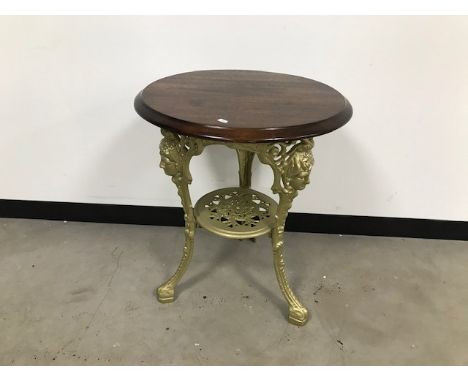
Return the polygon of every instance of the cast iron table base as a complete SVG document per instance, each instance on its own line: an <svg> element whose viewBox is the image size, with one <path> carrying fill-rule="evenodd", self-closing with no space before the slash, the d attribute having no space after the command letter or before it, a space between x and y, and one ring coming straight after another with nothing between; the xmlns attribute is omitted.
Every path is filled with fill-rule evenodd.
<svg viewBox="0 0 468 382"><path fill-rule="evenodd" d="M297 195L309 182L309 176L313 162L312 152L313 138L275 143L230 143L213 141L176 134L168 130L162 129L163 137L160 146L161 166L177 187L184 211L185 227L185 242L182 259L174 275L157 289L156 293L159 301L165 303L174 301L174 290L189 265L193 252L195 230L197 223L208 230L223 237L243 239L256 237L270 232L272 241L275 273L281 290L289 306L289 322L298 325L304 325L308 318L308 311L295 295L288 283L285 273L285 265L283 257L284 229L287 215L293 200ZM201 198L193 209L189 189L192 179L189 168L191 158L202 153L204 147L213 144L223 144L237 151L239 163L239 188L230 188L213 191ZM251 168L254 155L258 155L259 161L272 167L274 178L272 192L279 195L279 204L268 196L250 189L251 179Z"/></svg>

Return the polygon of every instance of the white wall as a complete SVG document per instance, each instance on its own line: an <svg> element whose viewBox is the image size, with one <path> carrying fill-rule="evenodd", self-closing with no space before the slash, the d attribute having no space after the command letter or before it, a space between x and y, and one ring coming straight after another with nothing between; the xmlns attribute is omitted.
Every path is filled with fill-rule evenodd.
<svg viewBox="0 0 468 382"><path fill-rule="evenodd" d="M144 121L133 111L133 98L147 83L164 76L191 70L222 68L254 69L289 73L313 78L335 87L350 100L354 108L353 120L342 129L317 139L311 185L295 200L293 211L321 213L468 220L468 17L154 17L0 17L0 198L13 199L179 206L174 186L158 167L160 130ZM217 187L233 185L237 181L236 156L230 152L231 160L219 160L229 151L222 147L208 147L203 156L193 159L192 170L195 179L192 189L195 198ZM271 171L256 162L254 185L262 191L269 190Z"/></svg>

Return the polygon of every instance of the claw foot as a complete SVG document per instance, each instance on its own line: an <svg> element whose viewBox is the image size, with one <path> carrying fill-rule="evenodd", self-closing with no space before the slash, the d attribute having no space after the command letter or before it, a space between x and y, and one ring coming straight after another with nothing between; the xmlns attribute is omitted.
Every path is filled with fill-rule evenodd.
<svg viewBox="0 0 468 382"><path fill-rule="evenodd" d="M302 307L290 307L289 310L289 314L288 321L292 324L299 326L301 326L305 325L308 320L308 311L306 308Z"/></svg>
<svg viewBox="0 0 468 382"><path fill-rule="evenodd" d="M170 303L174 301L174 289L172 286L168 285L162 285L156 289L155 293L159 302L164 303Z"/></svg>

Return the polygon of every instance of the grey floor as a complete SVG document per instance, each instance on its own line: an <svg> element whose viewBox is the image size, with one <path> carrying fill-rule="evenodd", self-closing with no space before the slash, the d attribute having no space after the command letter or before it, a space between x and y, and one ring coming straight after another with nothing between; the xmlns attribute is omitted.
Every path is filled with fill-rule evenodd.
<svg viewBox="0 0 468 382"><path fill-rule="evenodd" d="M175 270L181 253L183 238L183 228L121 225L12 219L0 219L0 364L7 365L363 365L468 364L468 242L292 233L286 233L286 265L291 284L311 312L311 319L305 327L292 326L286 322L287 309L275 280L268 237L261 237L256 243L219 238L202 230L197 231L194 259L178 290L178 299L172 304L160 305L152 294L154 288Z"/></svg>

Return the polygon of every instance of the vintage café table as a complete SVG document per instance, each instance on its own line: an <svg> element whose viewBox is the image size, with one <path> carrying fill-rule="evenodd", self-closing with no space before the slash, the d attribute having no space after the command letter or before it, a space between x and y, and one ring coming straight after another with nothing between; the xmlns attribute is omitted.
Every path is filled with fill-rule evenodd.
<svg viewBox="0 0 468 382"><path fill-rule="evenodd" d="M293 200L309 182L309 176L313 162L313 137L328 133L346 124L352 116L352 107L345 97L331 87L313 80L297 76L259 71L233 70L210 70L184 73L171 76L153 82L137 95L134 104L138 114L147 121L161 128L163 138L160 143L161 167L177 187L184 211L185 227L185 242L181 261L174 275L156 290L157 299L164 304L174 301L174 289L186 270L192 256L194 241L195 227L200 226L220 236L239 239L253 238L265 234L270 234L272 241L273 263L279 286L289 306L289 322L296 325L304 325L308 318L308 311L292 291L286 278L283 251L285 221ZM237 151L239 166L239 186L215 190L201 197L193 208L188 186L192 180L189 164L192 157L201 154L205 147L214 144L222 144ZM280 196L278 204L268 196L250 188L252 160L256 154L261 163L271 166L274 176L272 191Z"/></svg>

